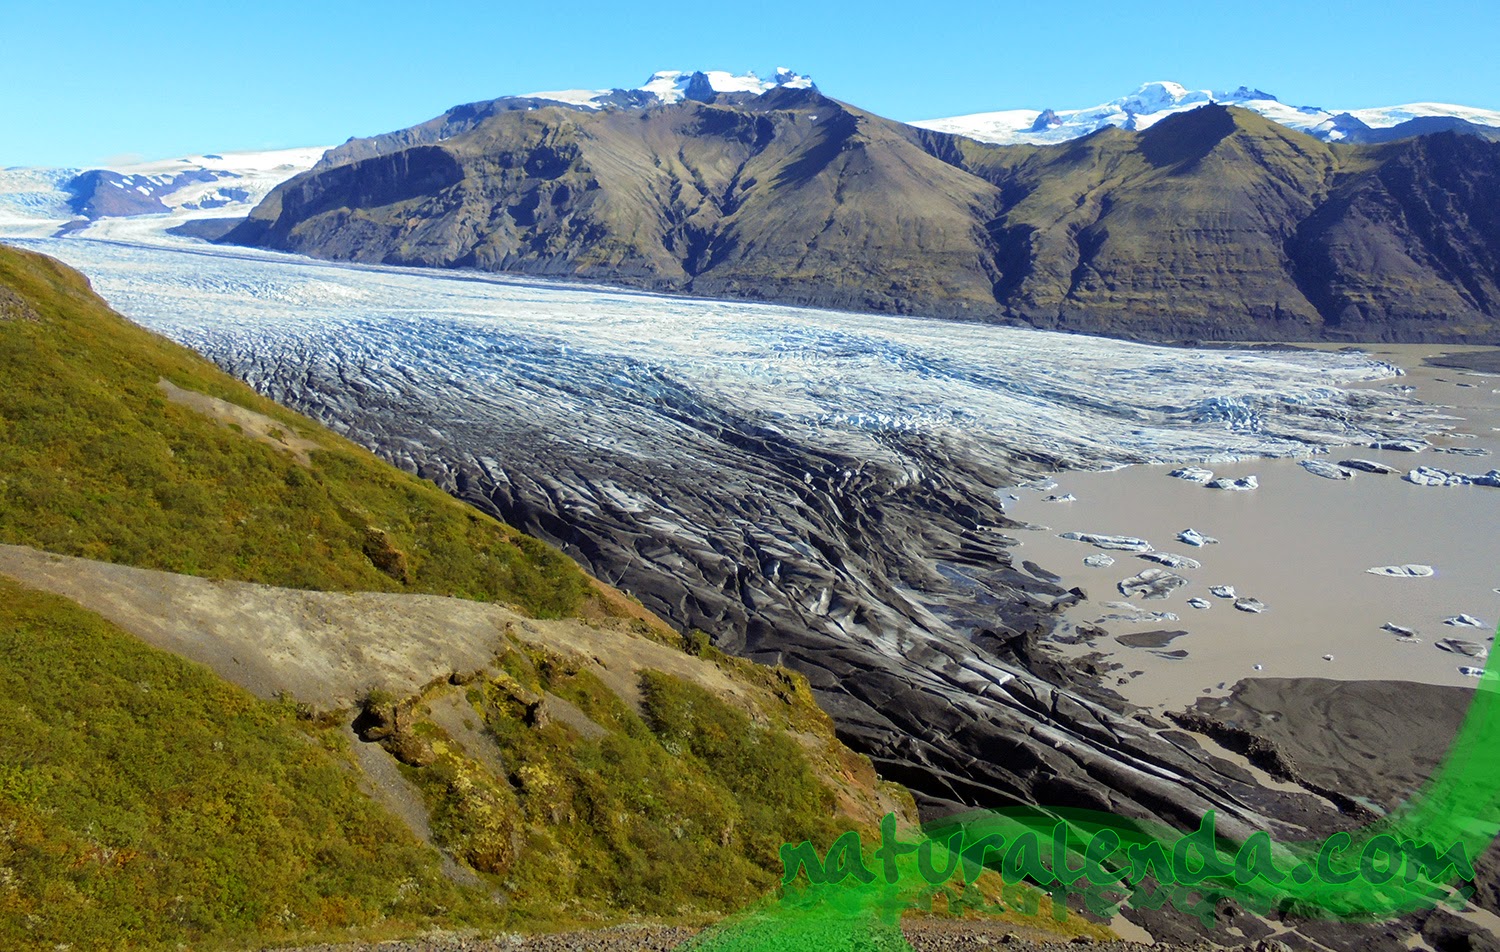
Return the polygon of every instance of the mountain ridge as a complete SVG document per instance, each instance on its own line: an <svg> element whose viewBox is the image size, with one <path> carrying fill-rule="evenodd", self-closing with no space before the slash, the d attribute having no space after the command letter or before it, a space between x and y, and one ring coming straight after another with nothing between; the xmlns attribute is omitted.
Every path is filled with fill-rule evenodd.
<svg viewBox="0 0 1500 952"><path fill-rule="evenodd" d="M1108 127L1056 146L999 146L888 120L810 89L777 87L757 96L693 100L642 110L543 107L490 112L449 136L427 123L367 149L354 143L344 155L280 185L226 240L337 259L421 266L462 267L604 281L647 289L868 311L977 319L1149 339L1331 339L1484 341L1497 332L1496 235L1479 203L1500 190L1500 145L1450 132L1363 146L1321 142L1248 110L1212 104L1168 116L1139 133ZM1429 165L1446 171L1436 179L1402 176L1395 169ZM1423 208L1451 211L1442 221Z"/></svg>

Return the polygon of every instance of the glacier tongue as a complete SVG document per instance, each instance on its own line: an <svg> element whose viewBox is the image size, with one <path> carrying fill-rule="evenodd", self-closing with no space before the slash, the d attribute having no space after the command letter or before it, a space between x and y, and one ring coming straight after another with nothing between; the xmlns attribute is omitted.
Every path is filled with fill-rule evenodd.
<svg viewBox="0 0 1500 952"><path fill-rule="evenodd" d="M253 385L524 530L548 539L679 626L704 628L726 649L802 669L853 743L935 805L1020 798L1054 803L1059 790L1076 791L1075 805L1101 807L1100 783L1113 806L1150 816L1166 798L1185 810L1216 808L1253 826L1255 793L1089 700L1087 681L1065 671L1033 676L1026 641L1055 624L1054 607L1070 596L1060 585L1015 569L997 488L1016 485L1029 461L1078 466L1299 454L1324 445L1420 435L1420 407L1407 396L1333 386L1387 375L1389 369L1354 354L1172 349L1010 328L666 297L482 275L340 264L159 238L155 244L79 238L24 242L81 268L104 297L129 316L199 350ZM1011 763L1046 763L1047 771L1014 772Z"/></svg>

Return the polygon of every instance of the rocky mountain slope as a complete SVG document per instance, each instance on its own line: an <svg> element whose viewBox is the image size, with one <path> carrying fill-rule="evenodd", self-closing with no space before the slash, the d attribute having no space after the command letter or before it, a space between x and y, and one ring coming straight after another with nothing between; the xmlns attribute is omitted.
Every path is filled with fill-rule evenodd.
<svg viewBox="0 0 1500 952"><path fill-rule="evenodd" d="M704 919L760 896L776 881L779 843L810 837L821 842L892 810L910 816L910 800L839 743L801 677L722 656L701 640L683 639L629 599L590 578L564 556L262 398L196 356L112 314L78 274L40 256L0 248L0 473L0 846L0 946L19 949L203 948L361 932L390 935L435 926L508 927L637 915Z"/></svg>
<svg viewBox="0 0 1500 952"><path fill-rule="evenodd" d="M1449 132L1369 146L1330 145L1239 108L1211 105L1169 116L1140 133L1111 128L1057 147L999 146L892 122L805 88L777 86L759 95L736 93L639 109L529 105L443 117L399 134L346 145L274 191L227 240L343 260L467 268L600 280L647 288L853 309L1018 322L1131 337L1229 339L1488 340L1497 332L1500 231L1489 211L1500 188L1500 144Z"/></svg>

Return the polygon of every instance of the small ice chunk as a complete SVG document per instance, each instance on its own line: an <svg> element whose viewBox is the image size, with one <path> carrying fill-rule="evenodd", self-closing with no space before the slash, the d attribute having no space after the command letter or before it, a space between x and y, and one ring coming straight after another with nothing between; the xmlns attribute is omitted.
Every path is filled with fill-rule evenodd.
<svg viewBox="0 0 1500 952"><path fill-rule="evenodd" d="M1333 480L1348 480L1353 478L1353 473L1348 470L1321 460L1303 460L1298 464L1311 474Z"/></svg>
<svg viewBox="0 0 1500 952"><path fill-rule="evenodd" d="M1253 474L1237 479L1222 477L1211 480L1206 484L1207 488L1234 491L1249 491L1258 488L1258 478Z"/></svg>
<svg viewBox="0 0 1500 952"><path fill-rule="evenodd" d="M1452 626L1479 628L1488 628L1488 625L1475 617L1471 615L1460 613L1461 614L1445 619L1444 624Z"/></svg>
<svg viewBox="0 0 1500 952"><path fill-rule="evenodd" d="M1207 609L1211 608L1211 603L1200 597L1194 597L1187 600L1187 604L1196 609Z"/></svg>
<svg viewBox="0 0 1500 952"><path fill-rule="evenodd" d="M1327 662L1331 662L1334 660L1334 656L1331 654L1326 654L1322 656L1322 660Z"/></svg>
<svg viewBox="0 0 1500 952"><path fill-rule="evenodd" d="M1241 611L1249 613L1261 613L1266 610L1266 606L1257 599L1250 597L1243 597L1237 599L1234 603L1234 608Z"/></svg>
<svg viewBox="0 0 1500 952"><path fill-rule="evenodd" d="M1170 573L1163 569L1149 568L1130 578L1120 581L1117 586L1121 594L1128 596L1137 596L1143 599L1163 599L1169 597L1176 590L1188 584L1188 580L1180 576Z"/></svg>
<svg viewBox="0 0 1500 952"><path fill-rule="evenodd" d="M1346 469L1355 470L1381 475L1397 473L1398 469L1383 463L1357 458L1352 458L1339 461L1337 465Z"/></svg>
<svg viewBox="0 0 1500 952"><path fill-rule="evenodd" d="M1419 452L1429 445L1426 441L1414 439L1394 439L1372 442L1370 448L1414 453Z"/></svg>
<svg viewBox="0 0 1500 952"><path fill-rule="evenodd" d="M1060 495L1048 495L1043 501L1057 503L1068 503L1076 501L1076 496L1071 493Z"/></svg>
<svg viewBox="0 0 1500 952"><path fill-rule="evenodd" d="M1100 548L1134 552L1139 553L1152 551L1152 545L1144 540L1132 537L1070 531L1059 534L1059 538L1088 543Z"/></svg>
<svg viewBox="0 0 1500 952"><path fill-rule="evenodd" d="M1139 558L1165 565L1171 568L1177 568L1198 569L1202 567L1200 562L1189 557L1165 552L1150 552L1138 554Z"/></svg>
<svg viewBox="0 0 1500 952"><path fill-rule="evenodd" d="M1187 466L1168 472L1169 476L1202 484L1206 484L1214 479L1213 471L1197 467Z"/></svg>
<svg viewBox="0 0 1500 952"><path fill-rule="evenodd" d="M1235 587L1229 585L1216 585L1209 588L1210 593L1216 597L1228 599L1232 599L1236 597Z"/></svg>
<svg viewBox="0 0 1500 952"><path fill-rule="evenodd" d="M1263 665L1258 663L1252 666L1253 670L1258 671L1263 670Z"/></svg>
<svg viewBox="0 0 1500 952"><path fill-rule="evenodd" d="M1195 547L1200 547L1211 544L1217 544L1219 540L1215 538L1203 534L1197 530L1192 528L1188 528L1180 532L1177 536L1178 540Z"/></svg>
<svg viewBox="0 0 1500 952"><path fill-rule="evenodd" d="M1468 657L1482 659L1487 657L1488 649L1481 645L1457 638L1444 638L1434 642L1434 646L1441 650L1464 655Z"/></svg>
<svg viewBox="0 0 1500 952"><path fill-rule="evenodd" d="M1469 485L1472 481L1471 477L1464 474L1429 466L1421 466L1408 472L1404 479L1414 484L1424 486L1439 486L1444 487Z"/></svg>
<svg viewBox="0 0 1500 952"><path fill-rule="evenodd" d="M1404 638L1416 638L1419 634L1417 630L1391 622L1387 622L1381 626L1382 630L1390 632Z"/></svg>
<svg viewBox="0 0 1500 952"><path fill-rule="evenodd" d="M1084 565L1092 567L1108 567L1113 565L1115 561L1113 558L1103 553L1085 556L1082 561Z"/></svg>
<svg viewBox="0 0 1500 952"><path fill-rule="evenodd" d="M1385 577L1398 578L1415 578L1430 577L1434 575L1435 571L1432 566L1420 564L1404 564L1372 567L1366 570L1367 573Z"/></svg>
<svg viewBox="0 0 1500 952"><path fill-rule="evenodd" d="M1458 666L1458 672L1462 675L1473 677L1482 677L1485 669L1471 666Z"/></svg>

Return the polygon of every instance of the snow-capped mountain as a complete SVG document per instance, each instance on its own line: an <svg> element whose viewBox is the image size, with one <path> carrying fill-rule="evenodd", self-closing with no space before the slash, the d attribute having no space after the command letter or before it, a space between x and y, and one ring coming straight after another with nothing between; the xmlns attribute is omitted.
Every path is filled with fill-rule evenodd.
<svg viewBox="0 0 1500 952"><path fill-rule="evenodd" d="M1395 130L1407 122L1419 122L1409 132L1438 131L1434 119L1452 125L1467 124L1500 129L1500 111L1440 103L1421 103L1353 110L1340 110L1285 104L1272 94L1245 85L1229 91L1192 90L1173 82L1158 81L1145 84L1131 94L1097 106L1075 110L1015 109L912 122L916 126L1000 144L1044 144L1068 141L1110 126L1141 131L1170 115L1214 102L1247 108L1281 124L1328 141L1377 141L1392 137L1381 130Z"/></svg>
<svg viewBox="0 0 1500 952"><path fill-rule="evenodd" d="M657 102L670 104L687 99L705 99L721 93L744 93L758 95L778 87L805 89L815 86L810 77L779 66L774 72L772 79L762 79L754 70L741 75L719 70L697 71L666 70L653 73L643 85L632 89L572 90L542 91L523 94L514 98L546 100L594 109L612 105L621 105L638 98L651 102L650 96ZM643 94L639 97L628 97L632 93Z"/></svg>
<svg viewBox="0 0 1500 952"><path fill-rule="evenodd" d="M76 169L0 168L0 220L11 234L21 227L30 233L49 234L60 226L77 227L81 222L146 215L170 215L183 219L244 216L280 183L312 167L326 148L314 147L257 152L213 153L149 162L118 164L110 168Z"/></svg>

